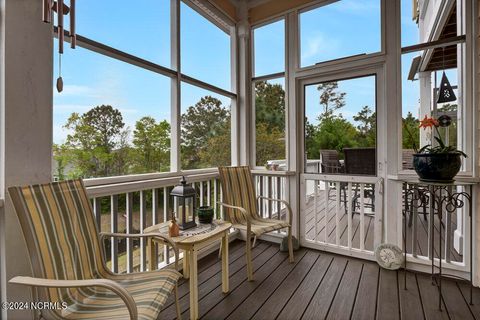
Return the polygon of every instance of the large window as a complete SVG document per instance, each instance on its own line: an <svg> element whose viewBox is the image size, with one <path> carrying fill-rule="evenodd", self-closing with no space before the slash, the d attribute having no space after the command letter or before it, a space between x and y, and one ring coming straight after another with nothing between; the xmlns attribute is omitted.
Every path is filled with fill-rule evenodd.
<svg viewBox="0 0 480 320"><path fill-rule="evenodd" d="M381 51L381 13L380 0L341 0L321 6L317 8L300 14L300 65L303 67L330 60L334 60L351 56L373 53Z"/></svg>
<svg viewBox="0 0 480 320"><path fill-rule="evenodd" d="M57 39L55 45L54 77L61 73L64 83L63 91L59 93L54 89L53 157L54 161L53 175L56 180L79 177L88 178L169 171L175 168L180 170L230 165L230 104L237 96L229 91L231 87L230 56L230 36L226 27L220 28L208 19L213 13L197 13L198 8L173 0L143 0L133 7L119 7L114 0L105 0L100 3L85 0L77 4L77 32L82 36L77 43L77 48L73 51L65 44L65 53L60 59L57 53ZM181 14L181 53L178 57L170 56L177 50L171 50L177 36L170 27L177 4ZM177 83L177 70L171 69L171 60L181 60L181 73L186 75L188 83ZM180 152L181 163L171 164L171 152ZM199 127L210 121L207 134ZM180 127L181 136L172 139L177 133L174 127ZM198 129L205 139L197 138ZM179 145L174 148L171 141L178 141Z"/></svg>
<svg viewBox="0 0 480 320"><path fill-rule="evenodd" d="M79 47L74 53L63 59L62 71L65 84L63 92L54 94L54 176L59 179L78 177L96 177L160 171L170 171L170 82L169 78L93 52Z"/></svg>
<svg viewBox="0 0 480 320"><path fill-rule="evenodd" d="M77 32L83 36L139 57L164 66L170 66L170 0L136 0L133 6L125 4L121 5L115 0L82 0L77 2Z"/></svg>
<svg viewBox="0 0 480 320"><path fill-rule="evenodd" d="M263 166L274 163L280 164L283 168L285 164L284 160L286 148L285 139L285 99L284 78L255 82L255 116L256 138L256 166Z"/></svg>
<svg viewBox="0 0 480 320"><path fill-rule="evenodd" d="M254 74L256 77L285 71L285 22L283 19L258 28L253 29L254 45Z"/></svg>
<svg viewBox="0 0 480 320"><path fill-rule="evenodd" d="M466 77L466 70L468 56L465 50L465 39L458 39L459 36L465 35L465 30L463 25L464 13L460 14L465 8L462 1L432 1L418 7L412 7L412 1L402 0L402 43L403 47L402 62L402 115L403 119L402 140L403 157L402 164L402 169L407 170L413 169L411 154L423 147L429 145L437 145L435 137L439 137L447 144L455 147L467 153L471 152L470 145L473 130L466 129L471 126L471 110L468 106L464 84ZM419 123L425 116L437 118L448 115L452 123L447 127L438 128L438 130L424 129L419 129ZM444 72L456 98L445 103L437 102ZM462 170L468 170L470 165L468 157ZM434 42L440 40L446 42L441 46L435 46Z"/></svg>
<svg viewBox="0 0 480 320"><path fill-rule="evenodd" d="M269 167L274 164L277 169L285 170L287 165L286 160L286 136L285 132L286 120L285 80L284 74L285 68L285 22L283 19L269 24L258 27L253 30L254 38L254 72L255 76L252 83L252 89L254 93L255 117L255 165L261 167Z"/></svg>
<svg viewBox="0 0 480 320"><path fill-rule="evenodd" d="M183 3L181 5L181 64L182 73L196 78L226 90L231 90L230 68L231 66L230 55L230 38L229 34L225 32L187 5Z"/></svg>
<svg viewBox="0 0 480 320"><path fill-rule="evenodd" d="M231 119L230 110L231 100L225 97L188 84L182 83L182 107L181 130L181 156L182 168L187 169L196 169L223 166L229 165L231 161L231 125L230 127Z"/></svg>
<svg viewBox="0 0 480 320"><path fill-rule="evenodd" d="M318 83L306 86L305 91L305 146L306 158L305 171L311 173L367 175L376 175L376 76L370 76L358 78Z"/></svg>

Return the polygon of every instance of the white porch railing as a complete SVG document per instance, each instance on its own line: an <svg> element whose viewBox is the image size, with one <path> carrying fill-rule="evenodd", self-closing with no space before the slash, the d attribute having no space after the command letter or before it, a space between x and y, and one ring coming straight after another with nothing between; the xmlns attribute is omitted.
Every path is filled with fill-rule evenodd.
<svg viewBox="0 0 480 320"><path fill-rule="evenodd" d="M173 187L179 183L181 176L167 173L162 178L163 174L149 175L145 180L123 177L92 179L85 180L87 191L91 199L97 224L101 232L142 233L146 227L170 220L174 204L170 194ZM145 271L147 267L147 243L142 239L138 240L130 239L121 240L111 238L106 245L106 256L109 268L114 272L122 272ZM216 203L222 200L222 191L217 171L203 172L185 175L187 180L197 190L198 206L206 205L214 207L216 219L224 219L223 208ZM257 195L286 199L287 195L286 187L288 178L285 172L266 172L262 170L253 172ZM286 218L284 205L273 204L269 201L264 201L259 204L259 213L266 218ZM154 257L156 265L161 266L173 262L174 256L166 247L160 248L157 245Z"/></svg>
<svg viewBox="0 0 480 320"><path fill-rule="evenodd" d="M381 242L382 233L381 224L383 187L381 178L373 177L312 174L303 174L301 183L302 189L301 193L304 197L301 201L301 243L305 246L368 259L373 259L373 253L375 246Z"/></svg>
<svg viewBox="0 0 480 320"><path fill-rule="evenodd" d="M172 188L179 183L181 176L170 176L163 178L99 185L95 179L85 181L89 196L91 197L96 221L100 231L107 232L134 233L142 233L146 227L170 220L173 209L173 201L170 195ZM106 254L109 266L113 272L122 272L145 271L147 267L146 243L142 238L138 241L130 239L120 240L112 238L106 245ZM223 210L216 203L221 200L221 190L216 172L186 176L188 181L197 191L199 205L211 205L214 209L216 218L223 219ZM160 252L157 246L154 257L156 265L169 264L174 255L165 247Z"/></svg>

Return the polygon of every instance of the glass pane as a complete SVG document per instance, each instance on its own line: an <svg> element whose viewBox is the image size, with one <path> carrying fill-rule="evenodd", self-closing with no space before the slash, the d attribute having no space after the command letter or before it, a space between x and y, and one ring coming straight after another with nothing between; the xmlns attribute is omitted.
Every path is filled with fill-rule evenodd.
<svg viewBox="0 0 480 320"><path fill-rule="evenodd" d="M285 71L285 24L284 19L276 22L257 28L253 29L254 39L254 46L255 76L266 75Z"/></svg>
<svg viewBox="0 0 480 320"><path fill-rule="evenodd" d="M464 10L457 11L457 7L461 8L463 1L445 1L439 0L423 1L416 5L416 1L408 0L401 0L401 9L402 47L452 37L466 33L462 29L461 24L457 24L457 20L459 16L457 13Z"/></svg>
<svg viewBox="0 0 480 320"><path fill-rule="evenodd" d="M54 152L54 168L53 176L60 179L79 177L86 178L121 175L146 172L169 171L170 165L170 79L152 72L104 56L78 47L73 55L62 58L62 74L64 82L64 91L60 93L54 88L53 132ZM58 75L58 56L55 54L54 75Z"/></svg>
<svg viewBox="0 0 480 320"><path fill-rule="evenodd" d="M272 169L281 170L286 168L285 122L285 100L284 77L279 79L264 81L259 81L255 83L255 106L256 128L256 166L271 166Z"/></svg>
<svg viewBox="0 0 480 320"><path fill-rule="evenodd" d="M182 73L227 90L231 90L230 49L230 36L207 19L185 4L181 3L181 64Z"/></svg>
<svg viewBox="0 0 480 320"><path fill-rule="evenodd" d="M170 0L141 0L133 2L119 4L118 0L83 0L77 2L77 33L91 39L128 53L170 68Z"/></svg>
<svg viewBox="0 0 480 320"><path fill-rule="evenodd" d="M341 0L300 14L301 66L303 67L330 60L342 58L355 55L372 53L381 51L381 15L380 0Z"/></svg>
<svg viewBox="0 0 480 320"><path fill-rule="evenodd" d="M376 175L376 76L371 76L359 78L327 82L305 86L305 130L306 172L334 174Z"/></svg>
<svg viewBox="0 0 480 320"><path fill-rule="evenodd" d="M440 137L445 144L464 150L462 142L462 125L461 121L463 109L461 99L462 89L458 80L462 78L461 71L457 66L461 62L457 57L458 44L444 49L436 49L428 54L421 52L402 55L402 107L403 121L402 144L404 156L403 163L403 169L413 169L412 159L408 155L421 148L432 143L432 134ZM447 127L441 127L437 129L419 129L420 120L426 116L437 118L443 115L450 117L452 123ZM438 96L443 74L443 64L446 68L445 74L452 88L455 98L451 101L438 104ZM434 147L437 143L433 138Z"/></svg>
<svg viewBox="0 0 480 320"><path fill-rule="evenodd" d="M181 138L181 153L182 169L190 169L209 168L228 165L231 163L230 112L231 99L182 82L181 92L182 101Z"/></svg>

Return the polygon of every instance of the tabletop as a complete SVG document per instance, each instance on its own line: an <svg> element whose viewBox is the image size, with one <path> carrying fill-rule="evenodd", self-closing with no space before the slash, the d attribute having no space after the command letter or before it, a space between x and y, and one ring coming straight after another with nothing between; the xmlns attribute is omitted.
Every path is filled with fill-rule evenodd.
<svg viewBox="0 0 480 320"><path fill-rule="evenodd" d="M232 225L228 222L221 220L215 220L210 224L197 224L197 227L192 228L184 230L180 230L180 235L176 237L169 237L174 243L179 244L192 244L204 241L216 236L230 229ZM158 232L164 234L168 237L168 228L170 221L151 226L145 229L144 228L144 233L149 233Z"/></svg>

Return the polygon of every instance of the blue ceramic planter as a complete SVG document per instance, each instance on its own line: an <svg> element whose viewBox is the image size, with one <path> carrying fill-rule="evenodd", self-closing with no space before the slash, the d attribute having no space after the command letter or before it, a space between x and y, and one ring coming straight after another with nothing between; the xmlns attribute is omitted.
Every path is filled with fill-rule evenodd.
<svg viewBox="0 0 480 320"><path fill-rule="evenodd" d="M451 182L461 168L461 155L453 153L424 154L423 154L413 154L413 166L418 175L420 180L433 182L437 181L444 182Z"/></svg>

